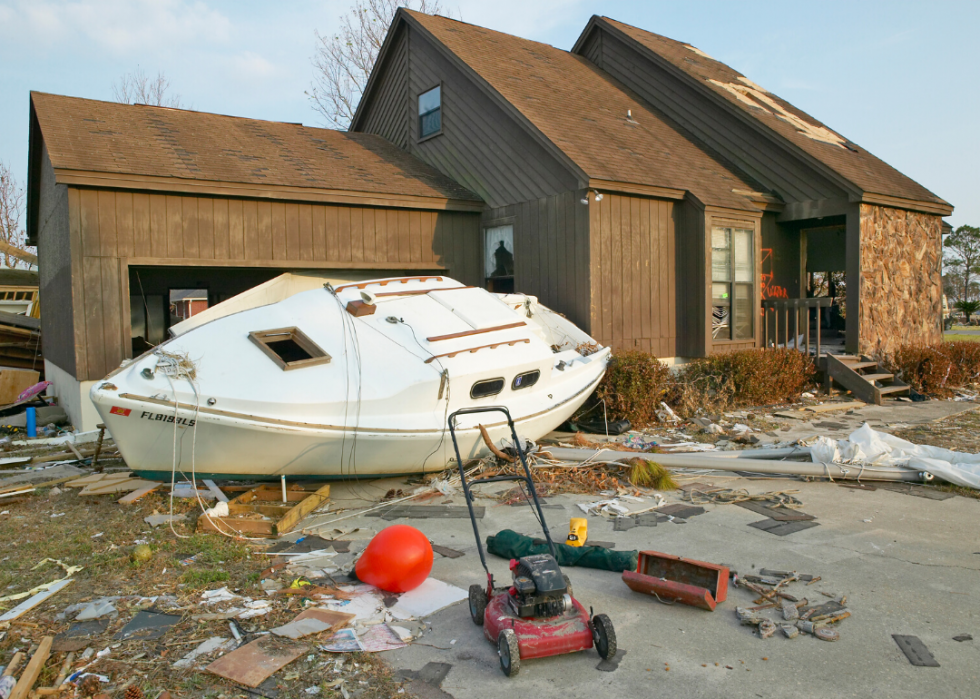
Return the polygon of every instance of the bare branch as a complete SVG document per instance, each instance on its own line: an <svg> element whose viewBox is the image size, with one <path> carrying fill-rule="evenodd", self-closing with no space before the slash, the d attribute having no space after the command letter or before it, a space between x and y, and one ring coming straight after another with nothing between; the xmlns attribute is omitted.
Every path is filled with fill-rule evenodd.
<svg viewBox="0 0 980 699"><path fill-rule="evenodd" d="M26 246L26 233L21 226L25 193L23 188L13 175L8 165L0 160L0 242L28 252L37 252ZM14 268L19 265L25 267L30 267L17 257L4 250L0 255L0 261L5 267Z"/></svg>
<svg viewBox="0 0 980 699"><path fill-rule="evenodd" d="M339 30L331 35L323 35L315 31L316 42L315 51L311 61L315 70L315 78L308 94L313 108L322 115L330 126L345 129L349 127L397 9L403 6L429 14L438 14L443 12L439 0L358 0L346 16L341 17Z"/></svg>
<svg viewBox="0 0 980 699"><path fill-rule="evenodd" d="M156 78L150 78L138 65L135 70L122 76L119 80L112 85L114 99L118 102L130 104L141 104L177 108L181 107L180 96L175 94L167 94L170 87L170 82L162 72L158 72Z"/></svg>

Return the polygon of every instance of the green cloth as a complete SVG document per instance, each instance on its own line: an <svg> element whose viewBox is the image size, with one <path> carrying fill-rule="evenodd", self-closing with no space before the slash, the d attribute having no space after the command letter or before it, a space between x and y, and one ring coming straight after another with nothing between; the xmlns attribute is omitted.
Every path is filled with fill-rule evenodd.
<svg viewBox="0 0 980 699"><path fill-rule="evenodd" d="M556 544L557 561L560 566L580 566L616 572L635 571L638 564L638 551L617 551L595 546L574 547L564 544ZM525 556L550 553L547 542L535 543L534 539L509 530L503 530L498 533L487 537L487 550L494 555L509 559L518 559Z"/></svg>

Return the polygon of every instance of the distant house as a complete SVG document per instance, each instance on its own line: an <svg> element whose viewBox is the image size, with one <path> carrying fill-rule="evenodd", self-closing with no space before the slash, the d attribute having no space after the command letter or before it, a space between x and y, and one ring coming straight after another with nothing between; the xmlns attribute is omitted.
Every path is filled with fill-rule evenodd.
<svg viewBox="0 0 980 699"><path fill-rule="evenodd" d="M394 19L349 133L155 107L120 105L32 92L28 222L29 243L38 245L46 373L84 424L92 421L86 388L140 348L162 342L173 319L166 306L174 290L204 289L211 305L287 270L322 270L343 279L441 272L492 290L532 293L614 349L639 348L671 361L766 345L769 328L759 313L766 299L796 300L806 307L811 274L835 272L846 278L846 344L851 351L887 352L906 341L932 341L941 338L941 219L953 206L844 137L694 47L602 17L592 17L571 52L452 20L400 9Z"/></svg>

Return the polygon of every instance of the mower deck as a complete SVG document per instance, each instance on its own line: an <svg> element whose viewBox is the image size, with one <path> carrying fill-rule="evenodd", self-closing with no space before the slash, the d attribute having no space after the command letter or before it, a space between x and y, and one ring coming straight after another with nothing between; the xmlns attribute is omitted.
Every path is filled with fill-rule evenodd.
<svg viewBox="0 0 980 699"><path fill-rule="evenodd" d="M501 631L505 629L512 629L517 637L521 660L570 653L593 648L593 637L587 610L573 597L573 608L558 616L544 619L525 619L515 616L509 603L510 593L506 591L493 596L487 606L483 625L486 638L496 645Z"/></svg>

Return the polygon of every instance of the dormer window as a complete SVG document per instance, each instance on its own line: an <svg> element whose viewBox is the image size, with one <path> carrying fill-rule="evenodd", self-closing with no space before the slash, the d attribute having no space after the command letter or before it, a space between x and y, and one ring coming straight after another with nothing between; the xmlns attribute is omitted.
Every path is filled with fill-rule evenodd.
<svg viewBox="0 0 980 699"><path fill-rule="evenodd" d="M418 101L419 121L419 139L423 139L441 132L441 86L437 86L419 95Z"/></svg>

